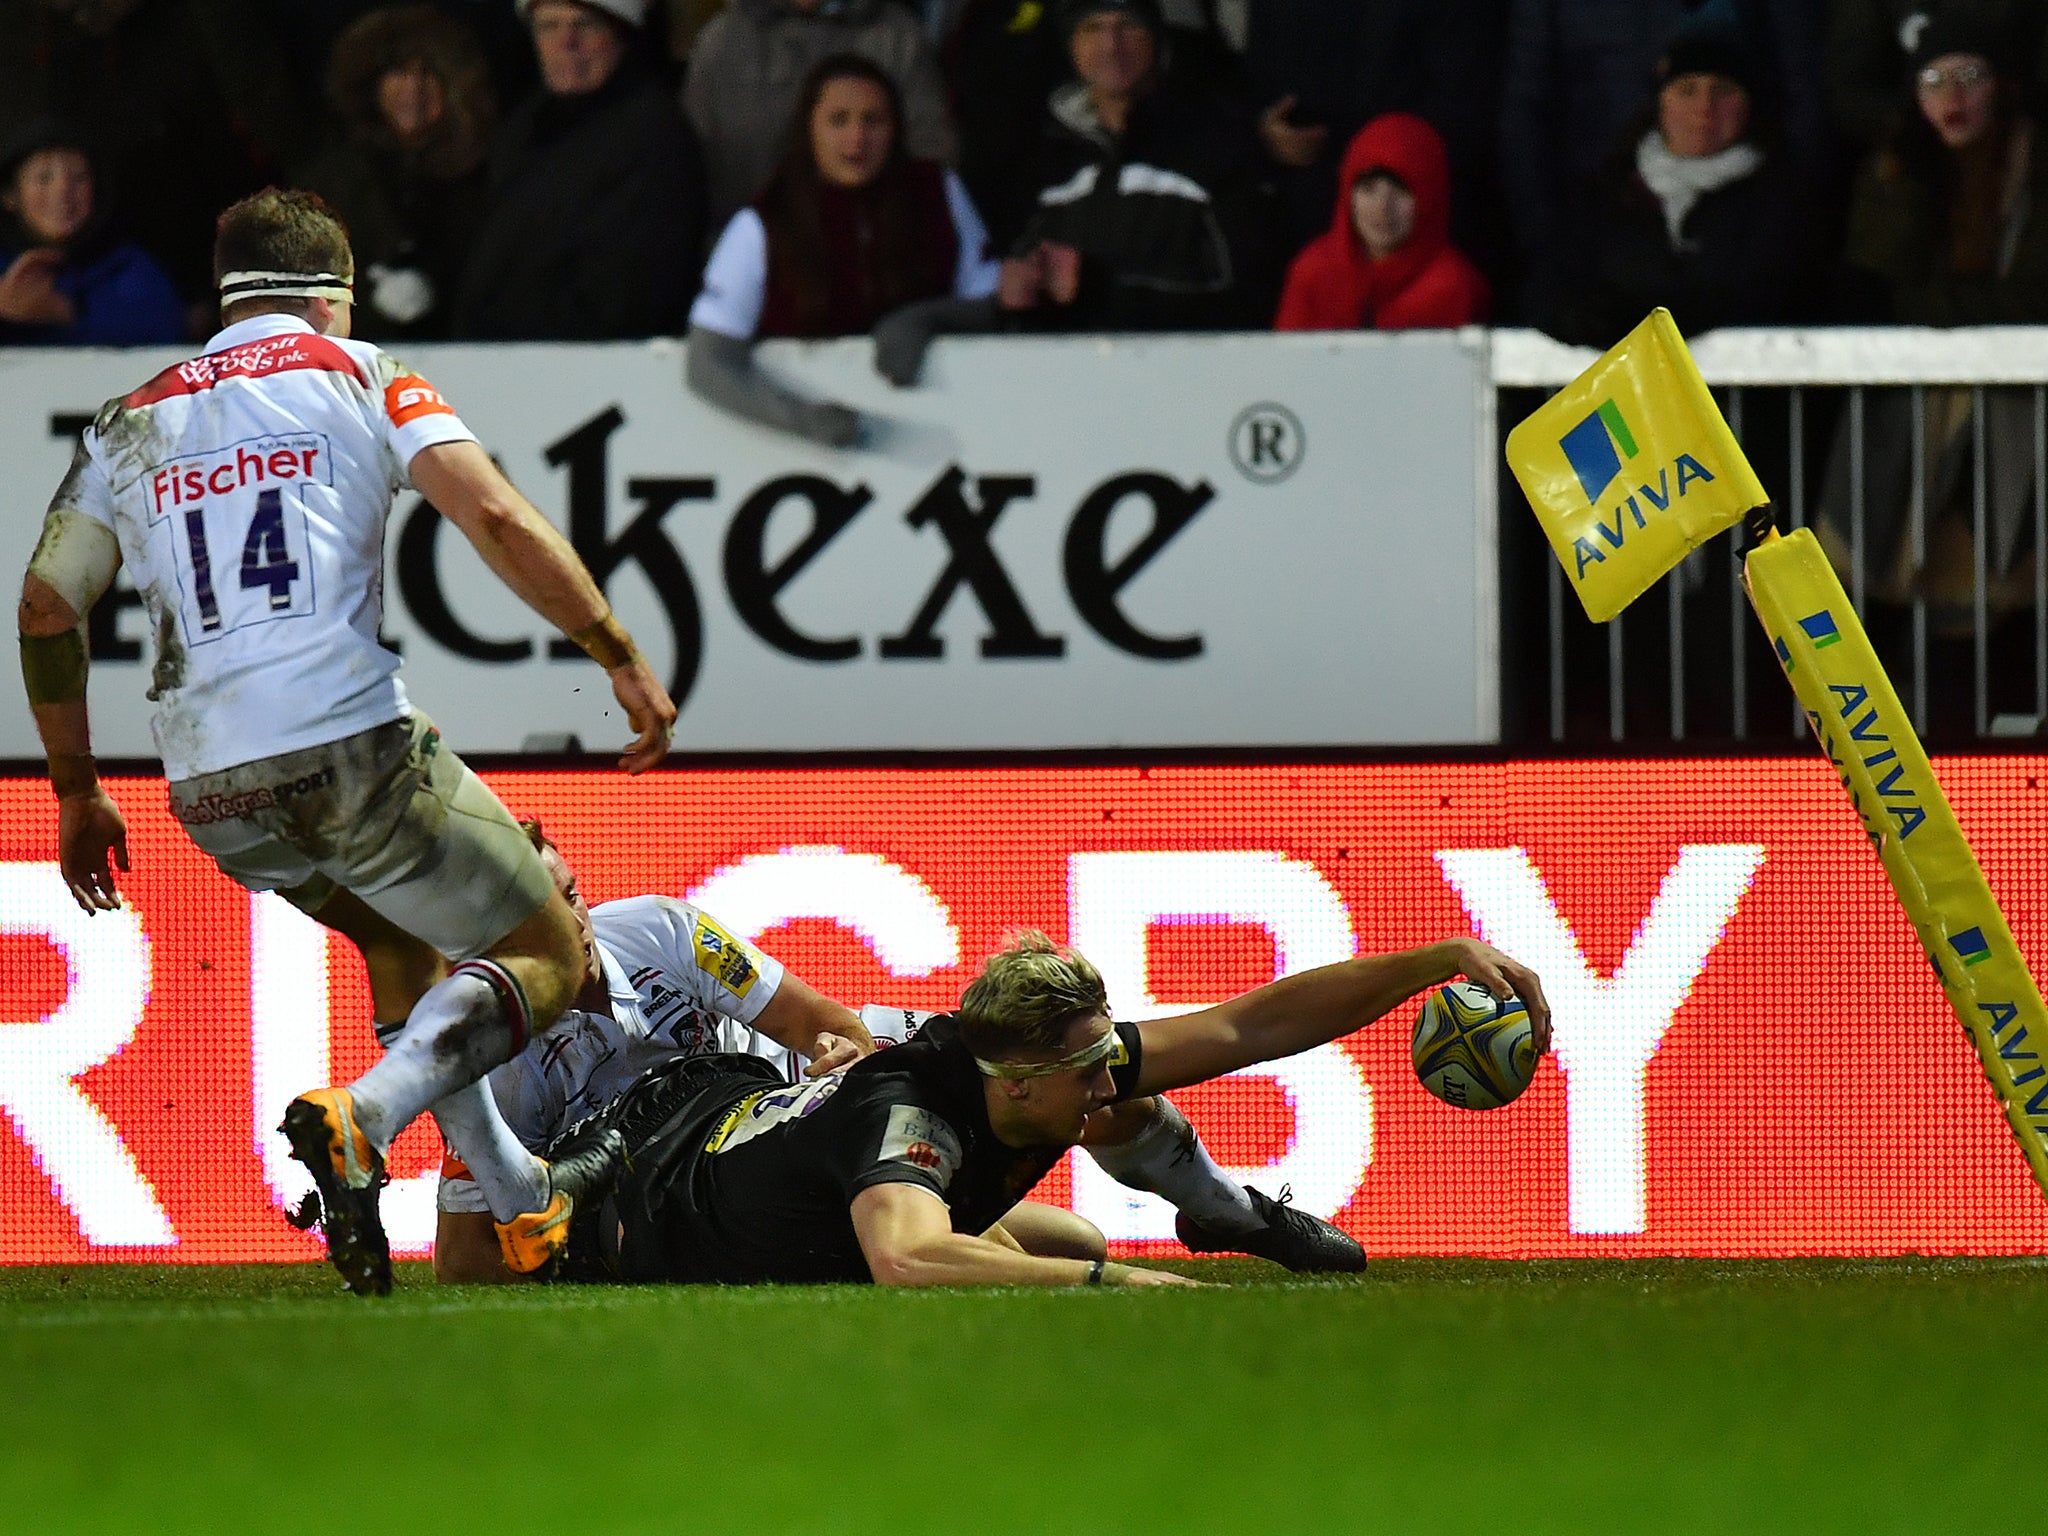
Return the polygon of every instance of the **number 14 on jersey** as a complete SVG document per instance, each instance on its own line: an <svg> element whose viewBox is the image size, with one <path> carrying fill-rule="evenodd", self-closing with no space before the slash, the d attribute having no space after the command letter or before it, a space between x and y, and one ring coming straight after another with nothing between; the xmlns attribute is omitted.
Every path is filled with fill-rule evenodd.
<svg viewBox="0 0 2048 1536"><path fill-rule="evenodd" d="M325 440L314 438L304 447L295 440L260 440L160 470L154 485L156 509L171 525L187 643L200 644L252 624L313 612L314 595L302 498L307 482L324 483Z"/></svg>

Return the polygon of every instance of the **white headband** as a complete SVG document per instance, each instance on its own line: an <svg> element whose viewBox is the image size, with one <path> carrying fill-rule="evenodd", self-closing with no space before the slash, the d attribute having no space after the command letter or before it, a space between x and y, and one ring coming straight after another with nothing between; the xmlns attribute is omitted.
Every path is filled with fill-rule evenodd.
<svg viewBox="0 0 2048 1536"><path fill-rule="evenodd" d="M974 1058L978 1071L985 1077L1008 1080L1025 1080L1093 1066L1112 1056L1121 1042L1113 1023L1107 1032L1079 1050L1049 1062L995 1062L978 1057Z"/></svg>
<svg viewBox="0 0 2048 1536"><path fill-rule="evenodd" d="M290 297L323 298L332 301L353 301L352 278L328 272L300 273L252 270L226 273L220 280L222 303L261 297Z"/></svg>

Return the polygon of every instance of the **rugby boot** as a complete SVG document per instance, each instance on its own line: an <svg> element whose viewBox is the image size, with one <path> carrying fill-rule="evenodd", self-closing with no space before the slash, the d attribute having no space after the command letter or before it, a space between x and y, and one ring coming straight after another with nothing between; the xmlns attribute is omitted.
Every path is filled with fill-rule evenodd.
<svg viewBox="0 0 2048 1536"><path fill-rule="evenodd" d="M626 1161L626 1144L615 1128L599 1127L567 1141L549 1163L550 1198L544 1210L516 1215L511 1221L495 1223L505 1267L515 1273L528 1274L541 1270L565 1249L577 1203L601 1199L615 1184Z"/></svg>
<svg viewBox="0 0 2048 1536"><path fill-rule="evenodd" d="M1297 1273L1347 1273L1363 1271L1369 1261L1360 1243L1331 1223L1292 1207L1291 1187L1284 1185L1277 1200L1246 1185L1246 1191L1264 1226L1248 1232L1233 1232L1204 1225L1181 1213L1176 1219L1176 1236L1192 1253L1244 1253L1274 1261Z"/></svg>
<svg viewBox="0 0 2048 1536"><path fill-rule="evenodd" d="M293 1157L307 1167L315 1181L319 1197L318 1216L330 1260L351 1292L360 1295L385 1295L393 1288L388 1241L379 1214L380 1191L387 1178L383 1159L355 1123L352 1094L346 1088L326 1088L303 1094L289 1104L279 1129L288 1139Z"/></svg>

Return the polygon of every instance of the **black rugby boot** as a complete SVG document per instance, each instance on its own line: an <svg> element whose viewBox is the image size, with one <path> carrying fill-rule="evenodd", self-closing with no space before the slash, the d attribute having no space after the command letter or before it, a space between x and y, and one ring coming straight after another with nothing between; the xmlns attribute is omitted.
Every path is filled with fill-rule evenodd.
<svg viewBox="0 0 2048 1536"><path fill-rule="evenodd" d="M1285 1186L1276 1200L1245 1186L1252 1205L1265 1224L1251 1232L1230 1232L1204 1225L1181 1213L1176 1219L1176 1236L1193 1254L1240 1253L1268 1259L1298 1273L1356 1273L1367 1268L1368 1258L1360 1243L1339 1228L1292 1206L1291 1187Z"/></svg>

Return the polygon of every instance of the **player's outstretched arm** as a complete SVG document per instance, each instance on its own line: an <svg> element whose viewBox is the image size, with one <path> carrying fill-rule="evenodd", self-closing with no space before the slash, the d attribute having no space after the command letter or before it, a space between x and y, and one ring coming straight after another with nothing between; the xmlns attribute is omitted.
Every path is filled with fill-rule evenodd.
<svg viewBox="0 0 2048 1536"><path fill-rule="evenodd" d="M24 581L17 617L24 687L46 752L51 782L58 800L60 867L73 898L88 913L120 907L114 869L130 869L123 818L100 784L92 751L87 695L89 661L81 620L111 583L120 563L119 547L110 529L81 513L61 506L51 509Z"/></svg>
<svg viewBox="0 0 2048 1536"><path fill-rule="evenodd" d="M861 1190L850 1203L854 1226L875 1283L887 1286L1088 1285L1094 1265L1081 1259L1039 1258L981 1236L953 1232L947 1205L927 1188L905 1183L883 1183ZM1177 1275L1105 1263L1098 1283L1125 1286L1198 1284Z"/></svg>
<svg viewBox="0 0 2048 1536"><path fill-rule="evenodd" d="M511 484L477 443L465 440L436 444L418 452L407 468L415 488L462 532L493 571L519 597L578 644L608 672L615 695L636 735L619 764L633 774L654 766L666 754L677 711L572 546Z"/></svg>
<svg viewBox="0 0 2048 1536"><path fill-rule="evenodd" d="M824 996L794 975L786 972L774 996L754 1021L753 1028L810 1061L804 1075L813 1079L841 1069L875 1050L873 1038L856 1013L834 1000Z"/></svg>
<svg viewBox="0 0 2048 1536"><path fill-rule="evenodd" d="M1286 1057L1339 1038L1371 1023L1414 995L1463 974L1499 997L1514 992L1528 1008L1538 1052L1549 1049L1550 1014L1537 975L1499 951L1474 938L1460 937L1396 954L1362 957L1288 976L1202 1012L1139 1024L1143 1056L1136 1096L1146 1096L1208 1080L1256 1063Z"/></svg>

